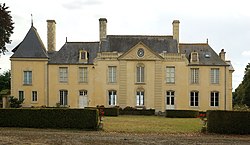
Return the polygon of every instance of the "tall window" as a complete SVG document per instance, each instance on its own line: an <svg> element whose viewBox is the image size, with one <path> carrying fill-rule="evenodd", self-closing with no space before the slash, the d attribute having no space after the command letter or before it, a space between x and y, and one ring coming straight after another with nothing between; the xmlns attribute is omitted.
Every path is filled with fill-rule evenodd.
<svg viewBox="0 0 250 145"><path fill-rule="evenodd" d="M219 69L217 68L212 68L210 72L211 84L219 84Z"/></svg>
<svg viewBox="0 0 250 145"><path fill-rule="evenodd" d="M32 91L32 102L37 102L38 98L38 96L37 91Z"/></svg>
<svg viewBox="0 0 250 145"><path fill-rule="evenodd" d="M24 75L23 82L24 85L31 85L32 83L32 71L24 71Z"/></svg>
<svg viewBox="0 0 250 145"><path fill-rule="evenodd" d="M116 105L117 99L117 92L115 90L111 90L107 93L109 93L109 97L108 102L109 100L109 105Z"/></svg>
<svg viewBox="0 0 250 145"><path fill-rule="evenodd" d="M66 83L68 82L68 68L66 67L59 67L59 82Z"/></svg>
<svg viewBox="0 0 250 145"><path fill-rule="evenodd" d="M143 106L144 104L144 90L137 90L136 99L136 105L139 106Z"/></svg>
<svg viewBox="0 0 250 145"><path fill-rule="evenodd" d="M19 91L19 100L24 100L24 91Z"/></svg>
<svg viewBox="0 0 250 145"><path fill-rule="evenodd" d="M192 52L191 55L191 62L198 62L199 60L198 56L198 52Z"/></svg>
<svg viewBox="0 0 250 145"><path fill-rule="evenodd" d="M87 67L79 67L79 82L83 83L87 83L88 81L88 71Z"/></svg>
<svg viewBox="0 0 250 145"><path fill-rule="evenodd" d="M175 83L175 67L166 67L166 83Z"/></svg>
<svg viewBox="0 0 250 145"><path fill-rule="evenodd" d="M136 73L137 76L137 83L144 83L144 70L145 68L143 64L138 64L137 67L137 72L136 70L137 74Z"/></svg>
<svg viewBox="0 0 250 145"><path fill-rule="evenodd" d="M191 68L191 84L198 84L199 82L199 68Z"/></svg>
<svg viewBox="0 0 250 145"><path fill-rule="evenodd" d="M193 106L194 107L199 105L199 92L195 91L191 91L193 92L190 92L190 106Z"/></svg>
<svg viewBox="0 0 250 145"><path fill-rule="evenodd" d="M219 106L219 92L211 92L210 97L210 106Z"/></svg>
<svg viewBox="0 0 250 145"><path fill-rule="evenodd" d="M68 105L68 91L66 90L60 90L60 105L64 106Z"/></svg>
<svg viewBox="0 0 250 145"><path fill-rule="evenodd" d="M80 49L80 54L79 58L85 60L87 60L89 56L87 55L89 55L87 51L81 50Z"/></svg>
<svg viewBox="0 0 250 145"><path fill-rule="evenodd" d="M174 91L167 91L167 97L166 101L167 105L174 105Z"/></svg>
<svg viewBox="0 0 250 145"><path fill-rule="evenodd" d="M116 81L116 73L117 67L115 66L109 66L108 69L108 82L111 83L115 83Z"/></svg>

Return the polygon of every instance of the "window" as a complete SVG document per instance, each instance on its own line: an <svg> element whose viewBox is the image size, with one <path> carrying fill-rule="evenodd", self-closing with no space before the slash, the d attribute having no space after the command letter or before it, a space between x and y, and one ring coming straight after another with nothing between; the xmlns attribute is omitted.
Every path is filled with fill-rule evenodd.
<svg viewBox="0 0 250 145"><path fill-rule="evenodd" d="M60 104L61 106L65 106L68 105L68 91L66 90L60 90Z"/></svg>
<svg viewBox="0 0 250 145"><path fill-rule="evenodd" d="M115 83L116 81L116 68L117 70L116 66L109 66L108 69L108 82L111 83Z"/></svg>
<svg viewBox="0 0 250 145"><path fill-rule="evenodd" d="M80 59L85 60L89 59L88 58L88 54L89 55L87 51L80 50L80 57L79 55Z"/></svg>
<svg viewBox="0 0 250 145"><path fill-rule="evenodd" d="M219 92L211 92L210 97L210 106L215 106L213 107L219 106Z"/></svg>
<svg viewBox="0 0 250 145"><path fill-rule="evenodd" d="M19 91L19 100L24 100L24 91Z"/></svg>
<svg viewBox="0 0 250 145"><path fill-rule="evenodd" d="M31 85L32 83L32 71L24 71L24 75L23 84L26 85Z"/></svg>
<svg viewBox="0 0 250 145"><path fill-rule="evenodd" d="M199 69L197 68L191 68L191 84L198 84L199 82Z"/></svg>
<svg viewBox="0 0 250 145"><path fill-rule="evenodd" d="M219 69L217 68L212 68L210 72L211 84L219 84Z"/></svg>
<svg viewBox="0 0 250 145"><path fill-rule="evenodd" d="M167 95L166 102L167 105L174 105L174 91L167 91Z"/></svg>
<svg viewBox="0 0 250 145"><path fill-rule="evenodd" d="M79 96L87 96L87 90L80 90L79 92Z"/></svg>
<svg viewBox="0 0 250 145"><path fill-rule="evenodd" d="M80 67L79 70L79 82L83 83L87 83L88 81L88 68L86 67Z"/></svg>
<svg viewBox="0 0 250 145"><path fill-rule="evenodd" d="M110 93L108 94L109 96L109 100L108 98L109 104L110 105L116 105L117 96L117 92L115 90L111 90L107 93Z"/></svg>
<svg viewBox="0 0 250 145"><path fill-rule="evenodd" d="M37 102L38 98L38 96L37 91L32 91L32 102Z"/></svg>
<svg viewBox="0 0 250 145"><path fill-rule="evenodd" d="M193 92L190 92L190 106L194 106L192 107L198 106L199 102L199 96L198 98L199 92L195 91L191 91Z"/></svg>
<svg viewBox="0 0 250 145"><path fill-rule="evenodd" d="M143 106L144 104L144 91L142 90L138 90L136 96L136 105L139 106Z"/></svg>
<svg viewBox="0 0 250 145"><path fill-rule="evenodd" d="M67 83L68 81L68 68L66 67L60 67L59 70L59 82L63 83Z"/></svg>
<svg viewBox="0 0 250 145"><path fill-rule="evenodd" d="M175 83L175 67L166 67L166 83Z"/></svg>
<svg viewBox="0 0 250 145"><path fill-rule="evenodd" d="M196 52L192 52L191 55L191 62L199 62L198 53Z"/></svg>
<svg viewBox="0 0 250 145"><path fill-rule="evenodd" d="M137 74L136 73L137 76L137 83L144 83L144 68L145 68L143 64L138 64L137 67L137 72L136 70Z"/></svg>

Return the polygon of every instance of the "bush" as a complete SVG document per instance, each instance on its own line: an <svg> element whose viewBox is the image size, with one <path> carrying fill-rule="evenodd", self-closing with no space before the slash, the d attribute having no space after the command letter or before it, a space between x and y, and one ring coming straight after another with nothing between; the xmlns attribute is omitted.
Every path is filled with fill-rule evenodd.
<svg viewBox="0 0 250 145"><path fill-rule="evenodd" d="M104 116L118 116L119 114L119 108L115 107L111 107L113 108L104 108Z"/></svg>
<svg viewBox="0 0 250 145"><path fill-rule="evenodd" d="M155 109L144 109L146 108L139 109L127 106L128 107L126 107L123 109L120 108L119 110L119 114L122 115L155 115Z"/></svg>
<svg viewBox="0 0 250 145"><path fill-rule="evenodd" d="M207 127L207 131L213 133L232 134L250 134L250 111L230 111L214 110L211 110L207 111L207 120L208 118Z"/></svg>
<svg viewBox="0 0 250 145"><path fill-rule="evenodd" d="M195 118L199 116L199 111L195 110L166 110L166 117L175 118Z"/></svg>
<svg viewBox="0 0 250 145"><path fill-rule="evenodd" d="M20 127L41 128L68 128L87 129L96 130L98 127L98 110L94 109L74 109L44 108L36 109L38 108L28 108L22 109L24 108L20 109L0 109L0 126L3 127Z"/></svg>

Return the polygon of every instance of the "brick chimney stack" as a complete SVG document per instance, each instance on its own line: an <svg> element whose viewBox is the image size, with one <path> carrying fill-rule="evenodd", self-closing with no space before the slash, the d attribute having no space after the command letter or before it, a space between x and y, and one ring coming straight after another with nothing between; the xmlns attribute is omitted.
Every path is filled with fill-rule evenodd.
<svg viewBox="0 0 250 145"><path fill-rule="evenodd" d="M219 54L220 58L224 61L225 61L225 53L226 53L223 48Z"/></svg>
<svg viewBox="0 0 250 145"><path fill-rule="evenodd" d="M173 40L174 38L177 42L178 52L179 54L179 25L180 21L178 20L174 20L172 24L173 26Z"/></svg>
<svg viewBox="0 0 250 145"><path fill-rule="evenodd" d="M49 52L56 51L56 24L55 20L47 20L47 48Z"/></svg>

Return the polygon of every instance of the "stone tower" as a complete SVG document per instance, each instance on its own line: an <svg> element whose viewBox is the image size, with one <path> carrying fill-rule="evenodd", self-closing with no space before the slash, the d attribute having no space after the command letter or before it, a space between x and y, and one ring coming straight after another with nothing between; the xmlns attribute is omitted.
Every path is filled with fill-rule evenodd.
<svg viewBox="0 0 250 145"><path fill-rule="evenodd" d="M56 51L56 24L55 20L47 20L47 48L49 52L54 51Z"/></svg>

